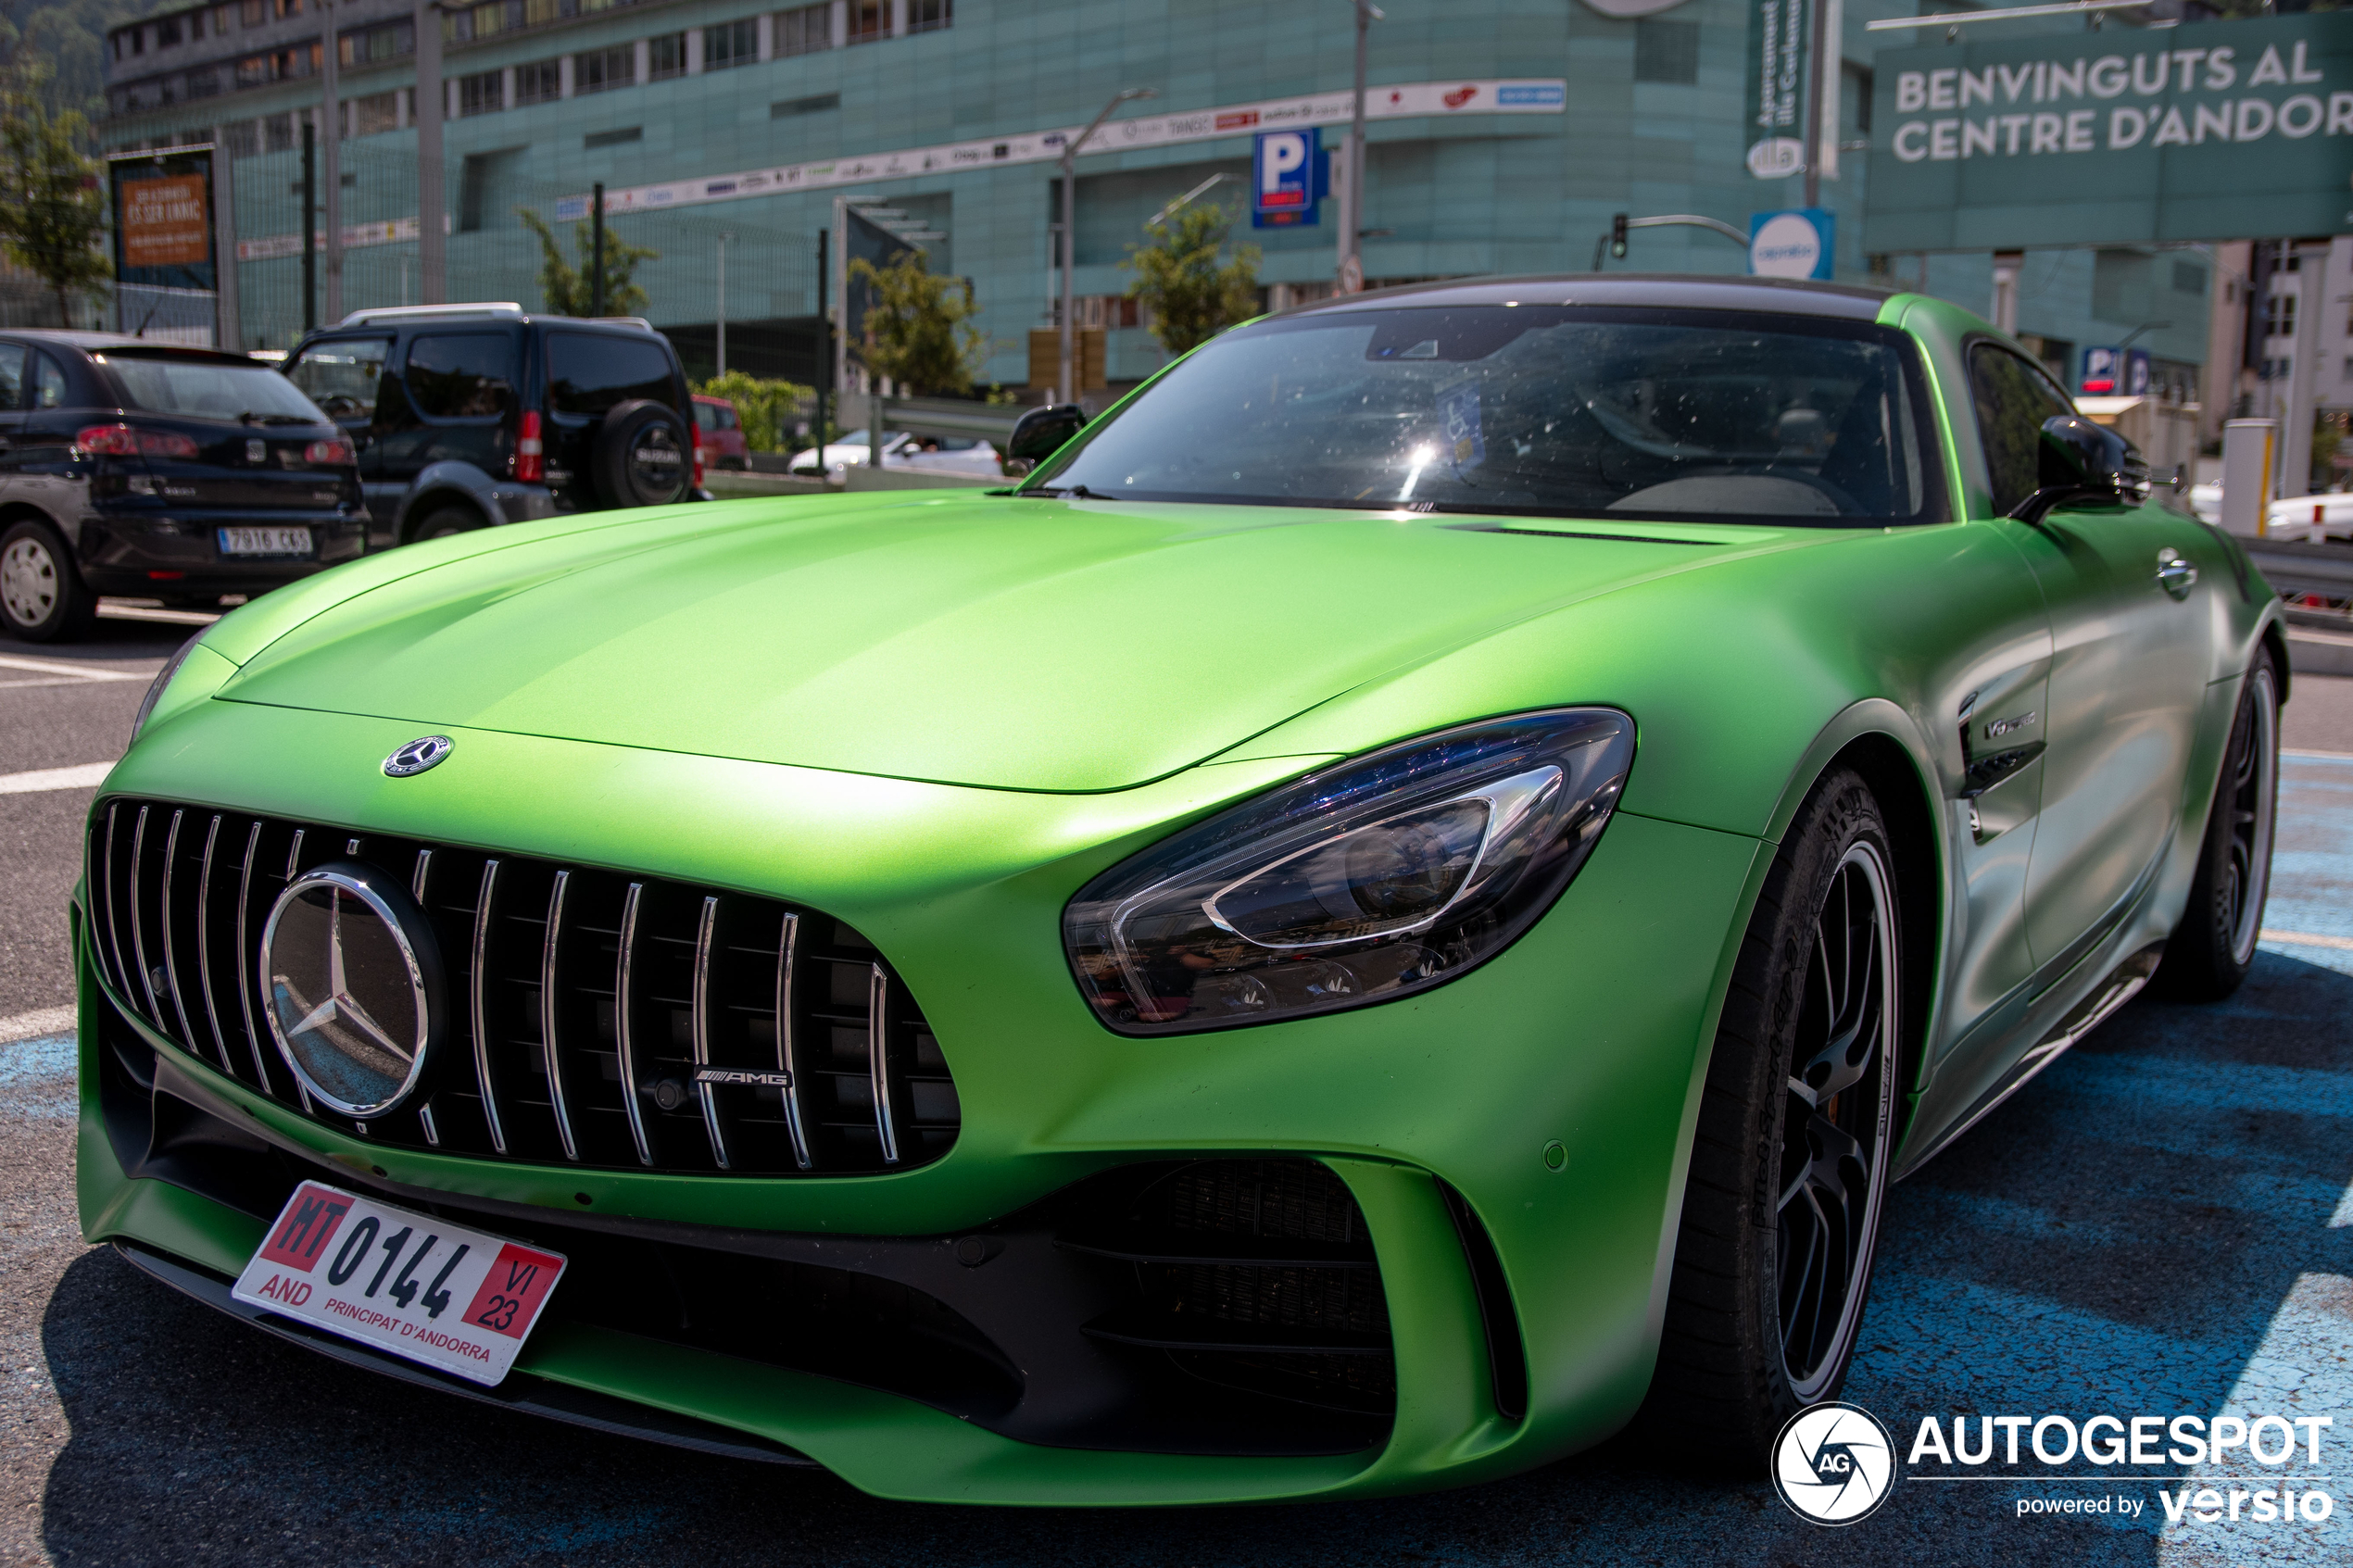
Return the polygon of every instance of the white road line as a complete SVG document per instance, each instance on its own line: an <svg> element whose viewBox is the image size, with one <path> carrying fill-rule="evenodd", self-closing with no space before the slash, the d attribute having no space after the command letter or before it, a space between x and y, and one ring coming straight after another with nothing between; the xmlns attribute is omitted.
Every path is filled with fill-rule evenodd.
<svg viewBox="0 0 2353 1568"><path fill-rule="evenodd" d="M69 767L0 774L0 795L92 788L101 784L115 764L111 762L98 762Z"/></svg>
<svg viewBox="0 0 2353 1568"><path fill-rule="evenodd" d="M2285 945L2310 947L2353 951L2353 937L2330 935L2303 933L2266 928L2259 933L2261 941Z"/></svg>
<svg viewBox="0 0 2353 1568"><path fill-rule="evenodd" d="M65 1033L76 1028L76 1009L70 1006L61 1006L31 1011L0 1019L0 1044Z"/></svg>
<svg viewBox="0 0 2353 1568"><path fill-rule="evenodd" d="M49 676L69 676L92 681L151 681L155 672L151 670L126 671L63 662L0 655L0 668L20 670Z"/></svg>
<svg viewBox="0 0 2353 1568"><path fill-rule="evenodd" d="M2314 749L2284 749L2281 754L2284 759L2293 760L2353 761L2353 753Z"/></svg>
<svg viewBox="0 0 2353 1568"><path fill-rule="evenodd" d="M31 687L42 687L83 684L82 681L75 678L62 677L43 677L20 680L0 681L0 690Z"/></svg>
<svg viewBox="0 0 2353 1568"><path fill-rule="evenodd" d="M198 626L208 625L221 618L218 612L170 609L157 607L119 605L102 600L95 612L99 618Z"/></svg>

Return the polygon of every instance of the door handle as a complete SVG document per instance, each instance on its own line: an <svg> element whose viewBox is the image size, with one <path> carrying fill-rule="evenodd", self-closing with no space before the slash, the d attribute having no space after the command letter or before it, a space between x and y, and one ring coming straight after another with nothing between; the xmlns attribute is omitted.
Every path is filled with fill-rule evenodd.
<svg viewBox="0 0 2353 1568"><path fill-rule="evenodd" d="M2185 600L2199 577L2196 567L2170 546L2158 552L2156 580L2172 598L2178 601Z"/></svg>

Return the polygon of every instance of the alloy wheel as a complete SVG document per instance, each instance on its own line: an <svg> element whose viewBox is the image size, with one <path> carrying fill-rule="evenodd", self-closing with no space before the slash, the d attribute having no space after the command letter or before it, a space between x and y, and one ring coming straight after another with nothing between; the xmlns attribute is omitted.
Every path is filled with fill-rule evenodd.
<svg viewBox="0 0 2353 1568"><path fill-rule="evenodd" d="M1815 922L1784 1102L1778 1210L1779 1319L1784 1368L1800 1404L1819 1399L1843 1368L1859 1320L1889 1160L1895 1086L1893 1063L1896 1024L1894 920L1887 867L1878 847L1867 839L1851 845L1835 872Z"/></svg>
<svg viewBox="0 0 2353 1568"><path fill-rule="evenodd" d="M59 596L60 586L57 564L40 539L25 535L10 542L0 555L0 605L10 621L26 627L39 626L53 614Z"/></svg>
<svg viewBox="0 0 2353 1568"><path fill-rule="evenodd" d="M2243 967L2250 961L2260 933L2260 920L2268 890L2276 797L2276 702L2273 672L2267 663L2259 663L2248 684L2233 732L2225 785L2231 834L2224 885L2219 891L2229 918L2233 960Z"/></svg>

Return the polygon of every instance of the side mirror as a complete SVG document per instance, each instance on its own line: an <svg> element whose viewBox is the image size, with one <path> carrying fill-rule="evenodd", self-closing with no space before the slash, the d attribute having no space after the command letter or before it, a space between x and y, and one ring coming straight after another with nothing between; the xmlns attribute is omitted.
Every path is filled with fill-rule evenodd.
<svg viewBox="0 0 2353 1568"><path fill-rule="evenodd" d="M1021 416L1004 447L1008 472L1024 472L1051 456L1079 432L1088 420L1082 407L1066 403L1030 409Z"/></svg>
<svg viewBox="0 0 2353 1568"><path fill-rule="evenodd" d="M2067 504L2129 505L2145 501L2150 490L2150 470L2135 447L2116 433L2079 415L2057 415L2046 420L2042 428L2039 454L2038 488L2011 510L2012 518L2038 524L2051 510Z"/></svg>

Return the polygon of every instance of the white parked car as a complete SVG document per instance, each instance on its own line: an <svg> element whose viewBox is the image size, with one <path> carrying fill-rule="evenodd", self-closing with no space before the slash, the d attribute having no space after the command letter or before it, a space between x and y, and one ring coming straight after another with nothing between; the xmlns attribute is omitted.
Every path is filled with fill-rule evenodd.
<svg viewBox="0 0 2353 1568"><path fill-rule="evenodd" d="M2353 538L2353 492L2334 492L2273 500L2269 507L2268 537L2303 543L2310 539L2315 507L2320 507L2322 530L2327 537ZM2219 525L2221 519L2222 494L2220 483L2195 484L2188 493L2189 505L2201 521Z"/></svg>
<svg viewBox="0 0 2353 1568"><path fill-rule="evenodd" d="M947 471L993 479L1004 477L1000 460L990 444L973 437L932 436L886 432L883 437L883 466ZM866 430L849 431L838 440L824 446L822 459L816 447L797 453L791 462L792 473L841 480L848 467L867 465L873 448Z"/></svg>

